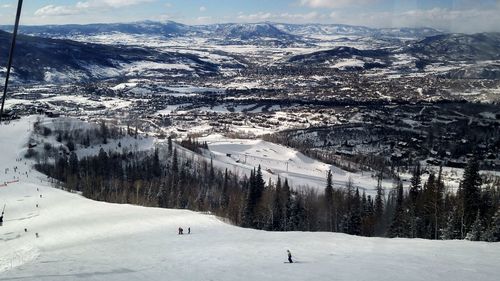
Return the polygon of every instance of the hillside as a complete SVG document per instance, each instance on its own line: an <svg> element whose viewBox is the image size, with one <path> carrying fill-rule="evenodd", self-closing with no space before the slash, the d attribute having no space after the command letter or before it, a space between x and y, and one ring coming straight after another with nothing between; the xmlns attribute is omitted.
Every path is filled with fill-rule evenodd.
<svg viewBox="0 0 500 281"><path fill-rule="evenodd" d="M29 134L30 123L35 119L27 118L1 125L0 152L2 159L0 163L0 183L19 180L0 187L0 205L6 204L4 223L0 228L1 251L0 256L0 280L311 280L401 280L496 280L500 270L497 266L500 262L500 244L460 241L435 241L399 239L365 238L335 233L313 233L301 232L279 233L244 229L225 224L213 216L182 210L154 209L97 202L86 199L78 195L51 188L45 177L31 170L29 161L21 160ZM298 264L285 264L286 249L290 249ZM191 228L193 234L178 236L176 231L179 226Z"/></svg>
<svg viewBox="0 0 500 281"><path fill-rule="evenodd" d="M75 24L61 25L26 26L21 26L19 31L23 34L29 34L47 37L62 37L82 35L91 36L106 33L142 34L154 35L168 37L177 36L196 31L196 28L170 21L164 22L142 21L140 22L127 23L89 24L79 25ZM11 26L0 26L0 29L5 30L10 30Z"/></svg>
<svg viewBox="0 0 500 281"><path fill-rule="evenodd" d="M390 63L389 55L392 54L386 50L361 50L351 47L341 46L343 47L338 47L328 50L315 52L307 54L303 54L291 57L288 61L295 64L313 65L326 63L331 65L336 68L358 70L376 68L382 68L387 67Z"/></svg>
<svg viewBox="0 0 500 281"><path fill-rule="evenodd" d="M428 37L412 45L407 51L418 57L436 61L445 61L449 60L462 61L500 60L500 53L498 49L500 45L500 33L478 33L476 34L445 34Z"/></svg>
<svg viewBox="0 0 500 281"><path fill-rule="evenodd" d="M117 77L121 75L132 76L148 76L168 73L172 75L178 74L190 76L194 74L201 75L212 74L218 72L218 65L209 61L203 60L193 54L184 54L165 51L161 52L148 48L143 48L128 46L115 46L77 42L69 40L52 39L21 35L18 38L13 67L13 73L16 79L28 81L63 82ZM0 31L0 47L0 64L5 66L9 50L9 44L4 44L11 41L11 33Z"/></svg>

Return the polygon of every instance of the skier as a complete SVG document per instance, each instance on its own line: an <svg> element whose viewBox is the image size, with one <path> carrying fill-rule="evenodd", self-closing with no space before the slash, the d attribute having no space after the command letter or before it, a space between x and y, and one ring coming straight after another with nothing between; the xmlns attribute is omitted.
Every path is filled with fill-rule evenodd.
<svg viewBox="0 0 500 281"><path fill-rule="evenodd" d="M289 263L293 263L291 251L290 253L290 250L287 250L288 258Z"/></svg>
<svg viewBox="0 0 500 281"><path fill-rule="evenodd" d="M190 234L191 230L190 232L190 227L188 227L188 234Z"/></svg>
<svg viewBox="0 0 500 281"><path fill-rule="evenodd" d="M183 233L183 229L180 227L179 226L178 233L180 235L184 234Z"/></svg>
<svg viewBox="0 0 500 281"><path fill-rule="evenodd" d="M5 203L2 211L2 212L0 216L0 226L4 225L3 224L3 218L6 205Z"/></svg>

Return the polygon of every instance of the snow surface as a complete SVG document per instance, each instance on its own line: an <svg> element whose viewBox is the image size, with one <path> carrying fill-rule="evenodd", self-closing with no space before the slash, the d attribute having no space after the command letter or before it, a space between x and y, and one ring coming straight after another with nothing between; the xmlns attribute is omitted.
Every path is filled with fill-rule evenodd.
<svg viewBox="0 0 500 281"><path fill-rule="evenodd" d="M85 199L79 195L52 188L46 181L46 177L30 169L30 161L15 161L23 155L33 117L0 125L0 184L18 177L20 181L0 187L0 205L7 203L3 225L0 229L0 280L209 280L410 280L474 280L489 281L497 280L500 273L500 243L457 241L434 241L402 239L365 238L335 233L313 233L301 232L279 233L238 228L225 223L213 216L184 210L173 210L104 203ZM298 263L285 265L286 249L290 249ZM180 236L176 233L179 226L192 228L192 234ZM18 173L13 172L13 166L18 166Z"/></svg>

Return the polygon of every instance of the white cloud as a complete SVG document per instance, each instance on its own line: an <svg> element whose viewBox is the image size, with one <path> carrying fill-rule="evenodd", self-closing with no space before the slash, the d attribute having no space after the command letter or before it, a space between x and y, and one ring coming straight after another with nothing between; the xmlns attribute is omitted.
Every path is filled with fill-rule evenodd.
<svg viewBox="0 0 500 281"><path fill-rule="evenodd" d="M500 8L486 9L479 9L457 10L442 8L434 8L425 10L421 9L411 10L400 12L383 12L363 13L355 15L349 15L334 12L330 15L332 23L333 22L374 27L431 27L454 32L461 32L468 33L492 31L500 31Z"/></svg>
<svg viewBox="0 0 500 281"><path fill-rule="evenodd" d="M81 8L85 9L90 8L100 8L104 7L109 8L117 8L129 6L136 5L149 2L153 2L155 0L90 0L88 1L82 1L77 3L76 6L77 8Z"/></svg>
<svg viewBox="0 0 500 281"><path fill-rule="evenodd" d="M239 21L248 22L252 22L271 21L278 22L301 23L309 23L322 22L327 19L329 19L327 15L316 12L304 13L276 13L262 12L251 14L246 14L240 11L237 18Z"/></svg>
<svg viewBox="0 0 500 281"><path fill-rule="evenodd" d="M64 16L81 14L86 13L90 11L102 10L106 10L112 8L118 8L146 3L156 1L154 0L92 0L88 1L82 1L78 2L73 6L62 6L48 5L41 8L35 11L34 15L42 17L59 16Z"/></svg>
<svg viewBox="0 0 500 281"><path fill-rule="evenodd" d="M14 6L11 4L2 4L4 5L0 5L0 8L6 8L4 9L11 8Z"/></svg>
<svg viewBox="0 0 500 281"><path fill-rule="evenodd" d="M67 6L61 6L47 5L35 11L34 15L37 16L42 17L55 16L59 16L74 15L80 13L77 9Z"/></svg>
<svg viewBox="0 0 500 281"><path fill-rule="evenodd" d="M204 17L200 17L196 18L195 23L198 24L209 24L214 22L214 18L210 16L202 16Z"/></svg>
<svg viewBox="0 0 500 281"><path fill-rule="evenodd" d="M304 6L308 6L314 8L335 8L352 5L366 4L368 3L375 2L378 0L300 0L300 4Z"/></svg>
<svg viewBox="0 0 500 281"><path fill-rule="evenodd" d="M199 11L202 12L204 12L208 9L204 6L200 6L202 7L199 7Z"/></svg>

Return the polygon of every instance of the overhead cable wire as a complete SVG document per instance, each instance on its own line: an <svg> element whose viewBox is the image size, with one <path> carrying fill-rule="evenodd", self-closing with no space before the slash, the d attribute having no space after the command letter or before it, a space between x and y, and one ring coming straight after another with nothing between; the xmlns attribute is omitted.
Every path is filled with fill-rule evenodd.
<svg viewBox="0 0 500 281"><path fill-rule="evenodd" d="M4 111L5 100L6 98L8 86L12 64L16 42L17 35L21 13L22 8L23 0L18 0L18 4L16 18L13 32L12 36L12 40L10 49L8 61L6 73L4 88L0 110L0 124L1 124Z"/></svg>

